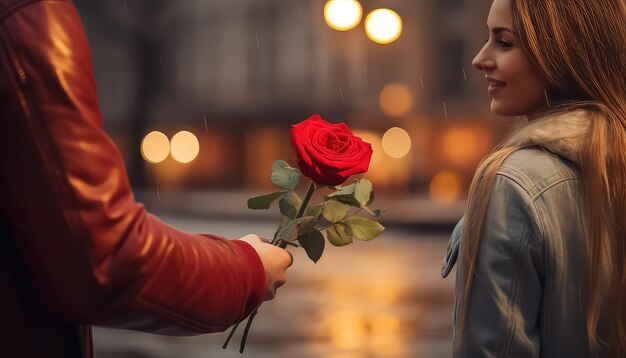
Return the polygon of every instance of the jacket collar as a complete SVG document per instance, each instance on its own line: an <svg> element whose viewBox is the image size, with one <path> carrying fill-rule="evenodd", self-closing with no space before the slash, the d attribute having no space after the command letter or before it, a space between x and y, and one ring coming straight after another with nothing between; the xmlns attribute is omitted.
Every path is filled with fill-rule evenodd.
<svg viewBox="0 0 626 358"><path fill-rule="evenodd" d="M569 111L563 111L555 113L529 121L525 118L516 124L515 129L500 146L500 148L515 146L523 147L540 146L553 153L572 161L580 166L582 162L582 150L587 141L591 123L591 115L589 111L580 109ZM441 268L441 274L443 278L447 277L456 263L459 251L464 218L460 219L451 236Z"/></svg>

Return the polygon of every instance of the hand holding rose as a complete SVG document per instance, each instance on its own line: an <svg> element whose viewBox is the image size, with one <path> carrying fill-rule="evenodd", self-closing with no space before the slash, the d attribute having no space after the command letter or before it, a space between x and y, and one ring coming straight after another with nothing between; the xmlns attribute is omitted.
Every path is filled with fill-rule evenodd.
<svg viewBox="0 0 626 358"><path fill-rule="evenodd" d="M250 244L259 256L265 270L266 282L266 288L265 301L272 300L276 295L276 290L286 283L286 270L293 262L293 258L291 254L285 250L270 244L268 241L263 241L258 235L250 234L239 239Z"/></svg>

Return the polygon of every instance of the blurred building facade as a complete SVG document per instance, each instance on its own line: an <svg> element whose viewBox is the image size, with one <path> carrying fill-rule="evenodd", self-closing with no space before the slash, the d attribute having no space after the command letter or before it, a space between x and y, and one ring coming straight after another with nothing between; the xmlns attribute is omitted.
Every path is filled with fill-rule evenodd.
<svg viewBox="0 0 626 358"><path fill-rule="evenodd" d="M274 158L283 158L293 163L289 140L289 126L317 113L330 122L345 122L372 143L377 154L368 174L379 188L390 193L448 191L462 195L479 160L492 149L505 128L489 113L485 82L481 73L471 68L471 60L483 44L489 2L473 2L469 0L379 0L362 2L363 14L380 7L393 8L403 19L403 31L399 39L388 45L379 45L367 39L362 21L355 29L344 32L335 31L325 24L323 13L325 1L297 0L187 0L180 2L118 0L113 2L80 0L76 2L86 28L94 56L94 65L105 127L122 149L134 184L140 186L215 188L262 187L269 185L269 169ZM159 130L169 136L182 129L192 131L200 141L200 155L191 163L183 165L169 158L157 165L144 162L139 151L139 141L150 130ZM402 127L411 137L411 150L401 158L389 157L382 146L383 133L392 127ZM437 185L436 177L448 178Z"/></svg>

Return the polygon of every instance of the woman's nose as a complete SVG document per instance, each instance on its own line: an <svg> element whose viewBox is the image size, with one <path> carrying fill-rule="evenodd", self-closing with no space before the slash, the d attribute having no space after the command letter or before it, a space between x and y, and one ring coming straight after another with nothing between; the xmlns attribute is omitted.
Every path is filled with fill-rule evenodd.
<svg viewBox="0 0 626 358"><path fill-rule="evenodd" d="M478 70L486 71L493 70L495 67L495 61L491 58L485 53L486 46L485 45L478 53L475 57L472 62L472 66Z"/></svg>

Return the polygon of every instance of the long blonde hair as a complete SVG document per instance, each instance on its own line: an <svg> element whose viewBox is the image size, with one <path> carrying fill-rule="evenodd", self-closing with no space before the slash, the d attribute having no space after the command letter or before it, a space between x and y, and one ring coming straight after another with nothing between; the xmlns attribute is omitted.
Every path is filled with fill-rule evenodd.
<svg viewBox="0 0 626 358"><path fill-rule="evenodd" d="M626 356L626 76L626 10L622 0L512 0L514 26L519 33L525 53L554 88L547 94L561 105L561 110L583 108L591 113L588 141L581 154L580 163L586 186L588 212L600 214L589 215L585 237L587 245L586 262L588 306L586 313L587 331L591 355L599 350L597 329L600 318L608 325L609 337L603 350L615 356ZM470 186L461 246L463 291L461 295L461 304L458 337L462 337L481 238L484 230L485 216L496 172L504 160L522 146L501 145L480 163Z"/></svg>

